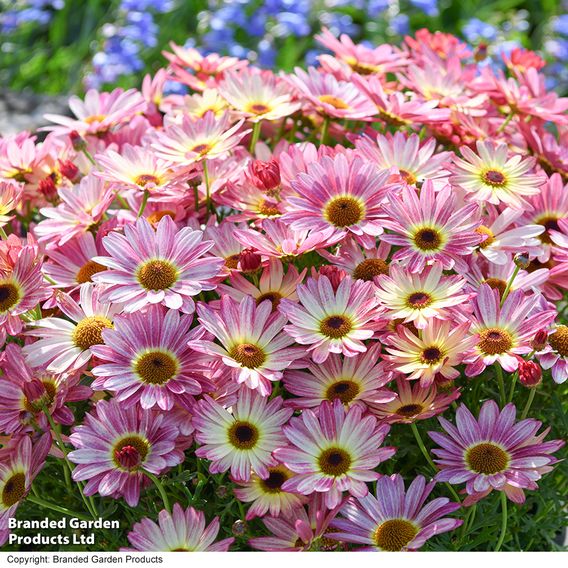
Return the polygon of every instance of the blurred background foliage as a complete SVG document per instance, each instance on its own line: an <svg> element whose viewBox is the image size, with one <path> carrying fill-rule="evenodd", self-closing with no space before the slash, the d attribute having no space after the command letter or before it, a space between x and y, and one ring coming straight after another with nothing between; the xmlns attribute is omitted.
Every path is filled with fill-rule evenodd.
<svg viewBox="0 0 568 568"><path fill-rule="evenodd" d="M91 87L102 88L139 86L142 75L155 71L166 62L160 52L172 41L184 45L192 45L204 52L218 52L251 59L261 66L289 70L298 64L313 64L321 50L313 37L323 25L337 34L346 33L356 41L365 41L373 44L401 42L405 35L423 27L456 34L473 47L487 44L487 64L498 64L502 53L521 46L535 50L550 62L548 73L549 86L563 92L568 91L568 29L567 0L349 0L0 0L0 84L14 90L31 90L41 94L80 93Z"/></svg>

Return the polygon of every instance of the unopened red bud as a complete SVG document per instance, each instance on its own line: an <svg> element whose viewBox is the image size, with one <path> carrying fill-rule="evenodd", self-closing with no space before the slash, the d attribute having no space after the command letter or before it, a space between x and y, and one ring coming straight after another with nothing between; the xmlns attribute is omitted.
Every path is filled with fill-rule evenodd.
<svg viewBox="0 0 568 568"><path fill-rule="evenodd" d="M332 265L325 265L321 267L319 272L320 276L325 276L329 279L332 286L335 292L337 290L342 280L347 277L346 272L336 266Z"/></svg>
<svg viewBox="0 0 568 568"><path fill-rule="evenodd" d="M546 330L542 329L537 331L532 341L531 342L531 346L534 351L539 351L543 350L546 346L548 342L548 334Z"/></svg>
<svg viewBox="0 0 568 568"><path fill-rule="evenodd" d="M248 248L241 251L239 263L240 267L243 272L253 272L259 269L261 265L262 261L261 255L256 251L252 249Z"/></svg>
<svg viewBox="0 0 568 568"><path fill-rule="evenodd" d="M73 182L75 181L78 175L79 171L78 167L70 160L59 160L59 167L61 174L69 180Z"/></svg>
<svg viewBox="0 0 568 568"><path fill-rule="evenodd" d="M34 379L25 382L22 387L23 391L28 403L32 405L37 402L40 402L42 398L46 394L46 390L44 384L38 379Z"/></svg>
<svg viewBox="0 0 568 568"><path fill-rule="evenodd" d="M487 44L482 42L477 47L474 52L474 58L476 62L479 62L485 60L487 56L488 50L488 46Z"/></svg>
<svg viewBox="0 0 568 568"><path fill-rule="evenodd" d="M523 360L519 362L518 370L519 378L519 382L524 386L528 388L533 388L539 385L542 380L542 370L540 366L533 361L527 361Z"/></svg>
<svg viewBox="0 0 568 568"><path fill-rule="evenodd" d="M69 135L70 140L73 148L77 152L85 150L87 146L86 142L77 131L73 130Z"/></svg>
<svg viewBox="0 0 568 568"><path fill-rule="evenodd" d="M266 162L259 160L255 160L249 164L248 173L251 182L258 188L264 191L272 190L280 186L281 181L279 164L273 157L270 161Z"/></svg>
<svg viewBox="0 0 568 568"><path fill-rule="evenodd" d="M52 177L49 176L39 181L38 188L40 192L48 201L53 202L57 200L58 196L57 188L55 183Z"/></svg>

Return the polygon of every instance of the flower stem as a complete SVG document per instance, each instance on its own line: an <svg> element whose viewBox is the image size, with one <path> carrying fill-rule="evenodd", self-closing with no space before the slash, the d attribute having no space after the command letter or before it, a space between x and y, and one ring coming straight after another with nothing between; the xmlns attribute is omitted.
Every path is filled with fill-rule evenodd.
<svg viewBox="0 0 568 568"><path fill-rule="evenodd" d="M504 382L503 373L502 369L499 363L497 361L494 365L498 382L500 397L501 406L503 407L505 404L507 399L506 398Z"/></svg>
<svg viewBox="0 0 568 568"><path fill-rule="evenodd" d="M96 165L96 163L92 155L88 150L86 147L81 148L82 152L87 158L91 163L92 165Z"/></svg>
<svg viewBox="0 0 568 568"><path fill-rule="evenodd" d="M499 538L497 544L495 548L495 552L498 552L501 548L505 537L507 526L507 497L505 492L501 491L501 509L502 515L501 530Z"/></svg>
<svg viewBox="0 0 568 568"><path fill-rule="evenodd" d="M511 287L520 269L520 266L515 266L514 272L512 274L508 282L504 291L501 299L500 306L502 307L504 303L510 292Z"/></svg>
<svg viewBox="0 0 568 568"><path fill-rule="evenodd" d="M148 190L144 190L142 201L137 215L137 219L141 217L146 207L149 196L149 192Z"/></svg>
<svg viewBox="0 0 568 568"><path fill-rule="evenodd" d="M48 509L59 512L66 515L88 521L92 520L91 517L82 513L74 511L68 509L44 500L39 497L32 495L28 495L26 500L45 508Z"/></svg>
<svg viewBox="0 0 568 568"><path fill-rule="evenodd" d="M261 124L262 121L257 121L259 122L254 123L253 128L249 149L250 153L254 155L254 152L255 148L260 136Z"/></svg>
<svg viewBox="0 0 568 568"><path fill-rule="evenodd" d="M162 499L164 506L167 511L171 513L171 508L169 500L162 483L160 481L155 475L145 470L144 469L144 474L152 481L158 490Z"/></svg>
<svg viewBox="0 0 568 568"><path fill-rule="evenodd" d="M0 227L0 237L5 240L7 240L8 236L6 232L5 231L1 225Z"/></svg>
<svg viewBox="0 0 568 568"><path fill-rule="evenodd" d="M422 453L425 458L434 471L435 472L439 471L431 458L424 444L418 429L415 423L411 423L411 428ZM448 489L454 498L458 503L462 503L457 493L454 489L449 483L445 483Z"/></svg>
<svg viewBox="0 0 568 568"><path fill-rule="evenodd" d="M327 139L330 122L330 118L329 116L325 116L323 120L320 139L320 143L321 145L325 145L327 143Z"/></svg>
<svg viewBox="0 0 568 568"><path fill-rule="evenodd" d="M211 213L215 213L215 209L213 203L211 199L210 188L210 180L207 163L204 159L203 164L203 178L206 188L206 208L208 212L207 215L207 221Z"/></svg>
<svg viewBox="0 0 568 568"><path fill-rule="evenodd" d="M503 132L506 127L512 119L514 117L515 113L512 109L507 116L504 121L498 129L497 132L499 134Z"/></svg>
<svg viewBox="0 0 568 568"><path fill-rule="evenodd" d="M73 467L67 456L67 451L61 436L48 410L44 408L44 413L50 425L50 427L54 434L57 442L56 444L63 454L65 463L71 475L73 471ZM87 498L84 494L82 483L78 481L77 483L83 501L87 509L94 519L98 518L97 512L92 497Z"/></svg>
<svg viewBox="0 0 568 568"><path fill-rule="evenodd" d="M514 395L516 385L518 376L518 372L515 372L512 377L512 379L511 388L509 393L508 402L512 402Z"/></svg>
<svg viewBox="0 0 568 568"><path fill-rule="evenodd" d="M536 387L530 389L529 396L526 404L522 412L521 419L525 419L526 418L531 407L531 406L536 394Z"/></svg>

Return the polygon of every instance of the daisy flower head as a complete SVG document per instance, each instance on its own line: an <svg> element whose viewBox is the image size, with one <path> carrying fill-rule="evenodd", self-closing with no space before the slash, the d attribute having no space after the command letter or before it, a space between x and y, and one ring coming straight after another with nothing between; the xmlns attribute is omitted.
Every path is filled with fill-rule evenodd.
<svg viewBox="0 0 568 568"><path fill-rule="evenodd" d="M138 403L146 410L157 406L163 410L171 410L176 403L184 408L191 408L193 401L193 395L201 394L202 388L196 372L191 350L187 347L187 336L192 320L192 316L182 315L176 310L165 310L162 306L152 305L144 312L138 312L115 318L113 329L103 329L104 345L94 345L91 350L101 364L93 368L92 373L96 378L92 385L94 390L110 390L125 409Z"/></svg>
<svg viewBox="0 0 568 568"><path fill-rule="evenodd" d="M30 436L21 436L12 438L10 442L0 450L0 547L5 544L9 536L9 520L14 517L18 506L25 498L31 489L32 483L42 468L51 446L51 438L49 434L45 434L33 445Z"/></svg>
<svg viewBox="0 0 568 568"><path fill-rule="evenodd" d="M31 431L36 423L47 432L49 423L44 414L46 410L57 424L71 425L74 421L74 415L66 403L86 400L92 393L91 388L80 384L80 374L53 374L41 368L32 370L25 361L21 347L15 343L9 343L0 357L0 369L3 373L3 378L0 382L0 432L8 434Z"/></svg>
<svg viewBox="0 0 568 568"><path fill-rule="evenodd" d="M297 293L301 304L285 299L281 300L279 310L287 316L290 322L284 329L299 345L307 345L315 363L323 363L331 353L342 353L348 358L368 350L363 341L372 337L382 324L376 321L378 311L373 282L354 281L350 278L344 278L335 292L328 277L320 276L317 280L309 278L305 284L297 286Z"/></svg>
<svg viewBox="0 0 568 568"><path fill-rule="evenodd" d="M556 311L547 309L539 305L534 296L525 294L522 290L516 290L510 293L501 306L499 289L493 289L487 284L481 284L477 296L473 301L474 317L470 330L478 339L472 350L464 358L467 376L478 376L487 366L497 363L508 372L514 372L518 366L518 356L528 353L532 350L530 343L536 330L546 328L554 319Z"/></svg>
<svg viewBox="0 0 568 568"><path fill-rule="evenodd" d="M19 203L22 195L23 187L19 184L11 182L0 181L0 228L5 226L14 218L9 214L15 210Z"/></svg>
<svg viewBox="0 0 568 568"><path fill-rule="evenodd" d="M76 130L81 136L90 135L99 136L105 134L114 127L125 124L137 115L145 111L147 104L141 94L135 89L125 90L118 88L110 92L99 92L94 89L87 91L84 101L73 95L69 100L69 107L75 117L48 114L44 115L46 119L56 124L56 126L49 126L44 128L60 135L67 135Z"/></svg>
<svg viewBox="0 0 568 568"><path fill-rule="evenodd" d="M428 386L424 386L419 382L411 383L406 379L399 377L396 380L396 392L390 401L368 402L369 409L377 418L390 424L397 423L412 423L419 420L425 420L442 413L449 407L451 403L460 397L460 389L451 389L449 393L438 392L435 382Z"/></svg>
<svg viewBox="0 0 568 568"><path fill-rule="evenodd" d="M230 275L230 285L220 284L217 289L219 293L227 295L239 302L247 295L253 297L258 305L265 300L271 300L273 311L275 311L283 298L287 298L293 301L297 301L298 297L296 291L297 285L301 283L303 279L307 269L304 269L300 274L294 265L289 264L285 275L282 262L275 258L271 258L267 267L263 269L262 273L259 280L258 287L254 285L241 274L234 272Z"/></svg>
<svg viewBox="0 0 568 568"><path fill-rule="evenodd" d="M543 369L551 369L552 378L558 384L564 383L568 378L568 326L562 324L554 326L548 338L548 344L542 352L538 354L539 361Z"/></svg>
<svg viewBox="0 0 568 568"><path fill-rule="evenodd" d="M445 433L429 432L430 437L442 448L431 450L439 458L434 460L441 470L436 476L436 480L457 484L466 483L465 489L469 497L463 502L466 506L484 497L493 490L503 491L511 501L521 504L525 501L524 489L534 490L538 488L536 481L549 471L558 460L551 455L563 446L564 442L560 440L543 441L550 428L538 434L542 422L528 418L515 423L516 409L514 404L509 403L500 411L497 402L490 400L483 403L477 420L465 405L460 405L456 413L456 422L455 426L442 417L438 419Z"/></svg>
<svg viewBox="0 0 568 568"><path fill-rule="evenodd" d="M101 297L110 302L125 302L125 312L134 312L149 304L161 304L171 309L178 309L185 313L193 313L195 306L192 297L204 290L212 290L215 286L214 279L222 268L223 260L203 256L213 245L213 241L203 241L203 232L186 227L178 230L174 221L169 216L164 216L159 222L155 230L145 218L139 218L134 225L125 225L123 234L114 231L102 239L102 244L109 256L97 256L93 260L108 269L94 275L93 280L97 283L107 285Z"/></svg>
<svg viewBox="0 0 568 568"><path fill-rule="evenodd" d="M483 237L474 231L481 224L478 205L473 203L460 207L457 202L457 196L449 185L435 193L433 183L427 179L418 194L414 187L404 186L401 195L388 194L389 204L383 204L383 208L388 215L382 222L383 226L393 232L381 235L381 240L402 248L393 255L392 261L399 261L413 273L420 272L435 260L440 261L445 271L454 268L459 271L467 271L467 265L462 257L470 255Z"/></svg>
<svg viewBox="0 0 568 568"><path fill-rule="evenodd" d="M292 101L292 95L289 85L270 72L260 72L252 71L247 68L237 73L226 73L218 88L220 95L226 99L237 112L241 116L254 123L264 120L273 121L289 116L298 110L302 104Z"/></svg>
<svg viewBox="0 0 568 568"><path fill-rule="evenodd" d="M96 160L101 169L93 172L94 175L107 181L115 188L121 190L133 190L137 192L148 191L151 199L176 195L181 195L186 188L181 187L180 183L174 183L174 173L171 163L157 157L155 152L148 148L124 144L119 153L111 149L107 149L104 153L95 155Z"/></svg>
<svg viewBox="0 0 568 568"><path fill-rule="evenodd" d="M282 489L305 495L309 495L315 492L324 493L324 501L327 508L332 509L341 503L343 492L348 491L351 495L363 497L368 491L366 482L377 480L381 475L374 470L379 463L391 457L397 451L391 447L380 447L391 428L385 424L379 425L375 417L370 415L363 417L363 409L358 404L346 409L341 400L337 399L332 402L323 401L316 413L309 409L304 409L300 417L292 418L289 424L282 427L291 446L278 448L274 453L276 458L297 474L283 484Z"/></svg>
<svg viewBox="0 0 568 568"><path fill-rule="evenodd" d="M288 514L303 506L308 500L305 496L282 490L282 485L295 474L284 465L280 464L268 468L269 474L265 480L253 473L249 481L240 482L239 486L234 489L235 496L241 501L247 503L252 503L246 514L246 520L250 520L256 517L262 517L269 513L272 516L276 517L282 514Z"/></svg>
<svg viewBox="0 0 568 568"><path fill-rule="evenodd" d="M230 545L234 542L234 538L225 539L215 542L220 527L219 518L215 517L207 527L204 513L191 507L184 510L179 503L174 503L172 514L165 509L159 512L157 524L148 518L144 518L139 522L134 524L128 535L128 539L133 548L121 548L121 551L132 551L147 552L151 551L170 552L228 552Z"/></svg>
<svg viewBox="0 0 568 568"><path fill-rule="evenodd" d="M188 343L193 350L219 360L230 369L233 377L238 383L244 383L249 389L258 389L259 393L266 397L271 391L270 381L280 381L283 371L296 359L303 355L304 351L301 347L289 347L294 343L294 339L282 332L287 320L279 311L273 311L272 299L268 298L259 303L247 295L239 302L224 294L221 299L219 311L201 302L198 306L198 318L201 326L218 340L218 344L200 337Z"/></svg>
<svg viewBox="0 0 568 568"><path fill-rule="evenodd" d="M206 394L195 407L193 423L196 430L195 437L201 445L196 451L197 457L211 460L209 471L213 474L230 470L232 477L238 481L249 481L253 472L263 479L267 479L270 474L269 467L279 465L272 455L274 449L286 445L286 439L282 432L282 427L293 413L293 409L282 407L283 402L281 396L269 400L246 388L239 390L237 402L228 410Z"/></svg>
<svg viewBox="0 0 568 568"><path fill-rule="evenodd" d="M406 490L403 478L396 473L391 476L382 476L377 482L376 497L369 493L365 496L349 500L340 510L340 516L332 521L331 526L335 530L327 536L332 539L364 545L356 550L393 551L416 550L422 547L426 541L437 534L454 530L462 524L462 520L449 518L444 516L459 509L460 505L444 497L434 499L425 504L436 483L426 483L424 476L417 476Z"/></svg>
<svg viewBox="0 0 568 568"><path fill-rule="evenodd" d="M470 322L466 321L458 325L451 321L433 319L428 321L426 326L417 336L404 325L398 325L396 334L389 335L385 341L389 344L386 348L388 354L383 357L391 363L393 369L407 375L407 380L420 379L421 384L425 387L431 385L437 374L447 379L453 379L459 376L459 372L455 367L461 363L465 354L473 348L477 341L477 337L469 335Z"/></svg>
<svg viewBox="0 0 568 568"><path fill-rule="evenodd" d="M284 385L286 390L299 398L287 399L287 403L296 408L311 408L318 407L324 400L333 401L338 398L347 407L357 403L367 404L388 402L394 398L395 394L384 387L391 381L392 375L380 360L381 345L377 342L365 352L352 357L343 358L337 354L330 355L324 363L319 364L309 363L306 371L292 370L287 370L284 375Z"/></svg>
<svg viewBox="0 0 568 568"><path fill-rule="evenodd" d="M68 319L56 317L49 317L31 322L28 334L40 339L25 346L23 350L27 362L32 368L45 366L47 371L58 373L77 370L86 365L92 357L91 347L104 343L102 330L112 328L114 316L122 311L122 306L102 302L100 298L100 290L87 283L82 285L80 289L78 302L66 294L60 293L57 298L57 305Z"/></svg>
<svg viewBox="0 0 568 568"><path fill-rule="evenodd" d="M219 118L212 112L208 112L201 118L195 119L185 115L180 125L170 125L162 131L155 131L155 140L152 145L157 157L181 166L187 169L196 162L220 157L226 155L239 144L241 140L249 131L239 131L244 121L243 119L232 126L228 112Z"/></svg>
<svg viewBox="0 0 568 568"><path fill-rule="evenodd" d="M367 136L363 136L355 139L355 147L362 156L377 165L380 170L389 170L394 167L398 172L397 181L410 185L421 183L426 179L436 180L440 178L446 178L449 174L442 166L449 156L449 152L441 152L434 154L436 149L436 140L431 138L421 145L419 136L415 134L407 136L401 132L397 132L392 136L377 135L376 142Z"/></svg>
<svg viewBox="0 0 568 568"><path fill-rule="evenodd" d="M60 188L58 192L61 202L55 207L45 207L40 210L41 215L46 218L34 227L33 232L40 242L47 242L49 247L57 247L86 232L100 222L115 197L114 191L106 185L103 180L93 175L87 175L81 181L79 185L71 188Z"/></svg>
<svg viewBox="0 0 568 568"><path fill-rule="evenodd" d="M99 401L92 412L87 414L82 424L74 427L69 439L76 449L68 454L69 460L77 465L72 476L75 481L88 480L84 488L85 495L90 496L98 492L101 496L123 497L130 507L134 507L138 504L141 488L149 482L143 470L158 476L165 470L181 463L184 457L182 451L176 448L176 439L179 433L177 426L165 414L143 409L138 405L125 408L115 399Z"/></svg>
<svg viewBox="0 0 568 568"><path fill-rule="evenodd" d="M432 319L448 319L451 314L451 308L465 303L470 295L463 293L465 279L457 275L453 276L443 277L443 268L441 262L435 261L422 272L412 274L398 264L390 264L390 275L381 275L375 278L377 289L376 293L380 304L386 311L386 316L392 320L400 320L404 323L413 322L417 329L424 329Z"/></svg>
<svg viewBox="0 0 568 568"><path fill-rule="evenodd" d="M42 301L50 297L51 292L44 282L40 264L36 262L36 252L33 245L27 245L19 249L15 260L9 259L4 267L0 258L0 346L4 344L7 335L16 336L22 331L23 323L20 316L33 309Z"/></svg>
<svg viewBox="0 0 568 568"><path fill-rule="evenodd" d="M454 163L452 167L453 174L450 179L451 183L459 186L471 195L472 201L487 202L497 205L502 203L516 209L526 209L530 207L525 197L539 193L539 189L546 181L546 176L530 173L533 169L535 162L534 158L523 159L520 153L509 158L508 148L506 143L497 144L489 140L476 142L477 154L467 146L459 148L463 158L454 158Z"/></svg>
<svg viewBox="0 0 568 568"><path fill-rule="evenodd" d="M383 232L383 212L380 206L388 190L385 186L389 175L388 172L377 172L376 167L358 156L350 157L339 153L334 157L325 156L309 165L306 173L301 173L291 184L297 195L288 197L285 204L287 212L282 220L290 223L293 229L308 229L323 231L332 227L338 235L346 236L350 233L368 249L375 245L375 237Z"/></svg>
<svg viewBox="0 0 568 568"><path fill-rule="evenodd" d="M332 74L320 72L313 67L309 67L307 72L297 66L294 74L288 75L283 78L296 89L299 96L305 100L309 106L323 116L341 119L358 120L369 118L377 113L375 105L352 84L346 81L338 81Z"/></svg>

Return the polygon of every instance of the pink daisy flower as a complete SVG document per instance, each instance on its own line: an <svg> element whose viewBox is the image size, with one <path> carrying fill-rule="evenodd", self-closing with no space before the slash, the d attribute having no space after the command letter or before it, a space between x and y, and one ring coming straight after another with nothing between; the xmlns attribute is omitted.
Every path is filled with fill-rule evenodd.
<svg viewBox="0 0 568 568"><path fill-rule="evenodd" d="M69 375L54 374L42 369L32 370L25 361L21 347L16 344L12 343L7 345L4 351L0 356L0 367L4 375L0 383L0 432L7 434L24 431L31 431L34 424L38 424L46 432L50 427L43 410L48 411L56 423L70 425L74 423L74 415L66 403L81 401L89 398L92 393L91 388L80 384L81 377L79 374Z"/></svg>
<svg viewBox="0 0 568 568"><path fill-rule="evenodd" d="M0 228L6 226L13 218L13 216L9 214L16 209L20 202L22 194L22 188L20 184L9 182L0 181Z"/></svg>
<svg viewBox="0 0 568 568"><path fill-rule="evenodd" d="M403 325L398 325L396 334L389 335L385 340L388 344L386 348L388 354L383 357L391 363L392 368L399 372L407 375L407 380L420 379L421 384L426 387L432 383L438 374L447 379L455 379L460 373L455 367L463 362L464 357L476 344L478 340L477 336L472 336L468 331L471 325L468 320L456 326L455 322L431 319L423 329L416 335Z"/></svg>
<svg viewBox="0 0 568 568"><path fill-rule="evenodd" d="M508 148L506 142L498 145L491 141L476 141L478 155L466 146L461 147L460 152L465 159L455 158L452 170L454 174L450 179L452 183L462 188L467 192L472 194L471 198L476 201L487 202L497 205L503 203L515 209L527 209L528 205L524 197L540 193L539 187L546 183L546 176L530 173L533 169L535 162L535 158L527 158L523 160L520 154L508 158Z"/></svg>
<svg viewBox="0 0 568 568"><path fill-rule="evenodd" d="M33 309L42 301L48 298L51 294L50 289L45 285L41 271L41 265L36 262L36 252L33 246L27 245L18 250L15 262L9 261L10 266L4 264L0 257L0 346L4 344L7 335L16 336L22 331L23 323L20 316Z"/></svg>
<svg viewBox="0 0 568 568"><path fill-rule="evenodd" d="M269 400L246 388L241 388L236 403L231 407L230 411L207 395L195 406L193 422L196 432L195 437L202 446L195 451L197 457L211 460L209 471L216 474L230 469L232 477L239 481L250 481L252 471L263 479L269 478L270 473L268 468L279 464L272 456L272 452L278 447L285 445L286 440L282 432L282 425L286 423L292 414L294 409L282 407L282 397L277 397Z"/></svg>
<svg viewBox="0 0 568 568"><path fill-rule="evenodd" d="M332 74L320 72L313 67L309 67L307 72L296 66L294 75L285 75L284 79L296 89L299 95L307 101L310 107L322 115L340 119L359 120L369 118L377 113L375 105L354 86L350 82L337 80Z"/></svg>
<svg viewBox="0 0 568 568"><path fill-rule="evenodd" d="M50 434L45 434L33 445L30 437L26 436L15 437L0 450L0 547L7 542L9 535L9 520L14 517L18 506L25 498L31 489L32 483L42 468L51 446L51 438Z"/></svg>
<svg viewBox="0 0 568 568"><path fill-rule="evenodd" d="M565 445L562 440L543 441L550 428L537 435L542 423L531 418L515 423L516 408L514 404L507 404L500 412L498 406L494 401L490 400L483 403L477 421L465 405L460 405L456 413L456 426L440 416L439 421L446 433L429 432L430 437L442 448L432 450L437 457L435 461L441 470L436 476L436 480L457 484L466 483L466 491L469 496L464 502L466 506L488 495L493 489L504 492L510 500L516 503L524 503L525 499L524 489L537 489L537 481L546 473L552 470L551 466L559 461L551 455Z"/></svg>
<svg viewBox="0 0 568 568"><path fill-rule="evenodd" d="M460 505L444 497L436 498L424 504L437 483L426 483L423 476L416 476L406 491L402 476L394 474L390 476L383 476L377 481L376 498L370 494L350 500L341 508L340 513L343 518L339 517L332 521L331 526L336 530L327 536L332 539L366 545L356 550L375 551L389 551L416 550L422 547L427 540L438 534L454 530L462 524L463 520L448 518L444 516L459 509Z"/></svg>
<svg viewBox="0 0 568 568"><path fill-rule="evenodd" d="M85 416L84 423L73 428L69 439L76 449L68 454L69 459L77 465L72 476L75 481L88 480L84 488L84 494L88 496L98 493L102 496L123 497L130 507L134 507L138 504L141 487L149 484L149 479L144 475L143 470L158 475L168 468L180 464L184 457L183 452L176 448L176 439L180 431L165 414L143 409L137 405L125 409L115 398L108 401L102 400L97 403L93 411Z"/></svg>
<svg viewBox="0 0 568 568"><path fill-rule="evenodd" d="M51 207L41 208L40 213L46 218L33 228L34 233L38 238L39 242L48 242L50 247L60 246L74 238L86 232L93 226L100 222L114 199L114 192L100 179L91 174L82 179L79 185L71 188L60 188L58 192L61 202L57 207Z"/></svg>
<svg viewBox="0 0 568 568"><path fill-rule="evenodd" d="M543 369L551 369L552 379L558 384L564 383L568 378L568 326L561 324L555 325L548 338L548 344L544 350L537 355L540 363Z"/></svg>
<svg viewBox="0 0 568 568"><path fill-rule="evenodd" d="M187 227L177 230L175 223L168 215L160 220L155 231L146 219L140 217L134 225L125 225L124 235L114 232L104 237L102 243L109 256L94 257L94 261L109 268L93 276L96 283L108 284L101 297L108 302L125 302L125 311L134 312L149 304L161 304L171 309L178 309L185 313L193 313L195 306L192 297L204 290L211 290L215 288L214 278L220 271L224 260L202 256L213 247L213 241L203 241L203 233Z"/></svg>
<svg viewBox="0 0 568 568"><path fill-rule="evenodd" d="M446 271L453 268L462 272L467 271L467 265L461 257L472 254L475 245L482 241L481 236L474 231L480 223L477 204L469 204L459 208L457 202L457 196L449 185L435 193L432 181L426 180L418 195L414 188L407 186L403 187L401 196L388 194L389 203L382 206L389 216L381 222L383 226L391 230L394 234L382 234L381 239L393 245L401 247L393 256L392 261L400 261L413 273L421 272L425 266L435 260L439 260Z"/></svg>
<svg viewBox="0 0 568 568"><path fill-rule="evenodd" d="M503 369L509 372L516 370L518 366L518 359L515 355L522 355L528 353L532 350L530 343L536 330L545 328L555 319L555 310L543 309L536 304L534 296L526 295L521 289L511 292L501 306L499 290L494 290L487 284L482 284L479 289L477 297L473 300L474 318L470 331L478 336L478 341L471 352L466 355L463 361L467 364L466 375L470 377L479 375L488 365L499 363Z"/></svg>
<svg viewBox="0 0 568 568"><path fill-rule="evenodd" d="M295 474L283 465L279 464L268 468L269 474L267 478L263 479L253 473L249 481L239 483L240 487L235 487L234 491L236 498L245 503L252 502L246 514L246 520L264 516L268 513L272 516L278 516L282 514L290 514L296 509L300 508L308 499L304 496L282 490L282 485Z"/></svg>
<svg viewBox="0 0 568 568"><path fill-rule="evenodd" d="M66 135L73 131L77 131L81 135L100 135L105 134L113 128L126 123L136 115L144 112L147 106L141 94L135 89L125 90L118 88L110 92L99 92L93 89L87 91L84 101L75 96L69 98L69 107L75 118L60 115L46 114L44 118L60 126L49 126L44 129L52 131L59 135Z"/></svg>
<svg viewBox="0 0 568 568"><path fill-rule="evenodd" d="M134 551L147 552L151 551L172 552L228 552L230 545L234 542L234 538L225 539L215 542L219 529L219 518L215 517L211 523L206 528L206 521L204 513L191 507L184 510L178 503L174 503L172 514L166 510L159 511L158 524L148 518L144 518L139 522L134 524L128 535L128 539L133 548L121 548L121 551Z"/></svg>
<svg viewBox="0 0 568 568"><path fill-rule="evenodd" d="M325 276L321 276L316 280L310 277L305 285L299 285L297 289L300 305L288 299L282 299L279 309L287 316L291 323L283 329L298 343L307 346L315 363L323 363L331 353L342 353L348 358L368 350L363 341L372 337L376 329L380 328L382 324L375 321L378 315L377 306L373 283L344 278L335 292L329 279Z"/></svg>
<svg viewBox="0 0 568 568"><path fill-rule="evenodd" d="M23 350L27 363L32 367L46 367L47 371L55 373L61 373L80 369L90 361L92 357L91 347L104 343L102 331L112 327L114 316L122 310L121 306L100 302L100 291L89 284L82 284L80 291L80 297L78 303L68 295L61 293L57 299L57 305L68 319L50 317L30 322L30 329L27 334L41 338L36 341L25 346Z"/></svg>
<svg viewBox="0 0 568 568"><path fill-rule="evenodd" d="M305 353L301 347L289 347L295 342L292 338L281 332L287 321L285 316L278 312L273 312L272 300L267 299L259 303L249 296L244 296L240 303L227 296L222 296L219 310L214 309L205 304L198 304L198 319L204 329L213 334L220 344L199 337L189 342L189 346L196 351L221 360L230 369L234 380L245 384L252 389L257 389L264 397L271 392L270 382L280 380L285 369L296 359Z"/></svg>
<svg viewBox="0 0 568 568"><path fill-rule="evenodd" d="M391 320L401 320L403 324L411 322L419 329L424 329L432 319L448 319L453 311L449 308L461 305L467 301L470 295L462 293L466 282L462 277L456 275L446 277L442 276L442 264L435 260L432 265L427 268L422 272L413 274L396 264L390 264L390 275L380 275L375 280L377 287L377 295L380 304L386 311L386 316Z"/></svg>
<svg viewBox="0 0 568 568"><path fill-rule="evenodd" d="M291 223L292 229L310 229L321 232L333 226L335 233L344 236L352 233L367 249L375 245L375 237L383 232L383 214L381 205L387 190L385 186L388 176L387 172L378 173L375 166L356 156L351 158L339 153L334 158L326 157L309 165L306 173L301 173L290 183L298 195L288 197L286 203L287 212L282 221Z"/></svg>
<svg viewBox="0 0 568 568"><path fill-rule="evenodd" d="M304 409L300 417L292 418L289 425L284 425L283 430L291 445L279 448L274 452L276 458L297 474L283 484L282 489L305 495L309 495L315 492L324 493L325 506L331 509L341 503L343 492L347 491L352 495L362 497L368 493L366 482L377 480L381 476L374 470L380 462L390 458L396 452L394 447L380 447L391 428L385 424L379 425L375 417L368 415L364 417L362 407L356 404L347 410L340 399L333 402L323 401L317 413L308 409Z"/></svg>
<svg viewBox="0 0 568 568"><path fill-rule="evenodd" d="M424 386L419 382L411 383L406 379L398 377L396 381L396 391L392 400L379 402L369 401L368 405L371 412L380 419L390 424L397 423L412 423L419 420L424 420L445 412L452 402L460 397L460 389L451 389L448 393L439 391L434 383L428 386Z"/></svg>
<svg viewBox="0 0 568 568"><path fill-rule="evenodd" d="M145 409L150 409L156 406L163 410L171 410L176 403L188 409L193 405L193 395L201 394L202 388L198 375L194 373L195 367L191 352L187 345L187 336L193 317L180 315L177 310L165 310L160 306L152 305L143 313L139 312L115 318L113 329L104 329L102 333L106 345L95 345L90 349L101 363L91 370L96 379L92 384L94 390L112 390L116 399L122 403L122 407L127 408L138 403Z"/></svg>
<svg viewBox="0 0 568 568"><path fill-rule="evenodd" d="M385 369L385 364L380 361L381 344L375 343L366 352L355 356L342 359L340 355L333 354L323 363L319 364L309 363L306 371L289 370L284 373L284 385L287 391L300 398L287 399L287 403L296 408L310 408L319 407L324 400L332 401L338 398L347 407L357 403L367 404L388 402L394 398L395 394L384 388L392 378L391 373Z"/></svg>

